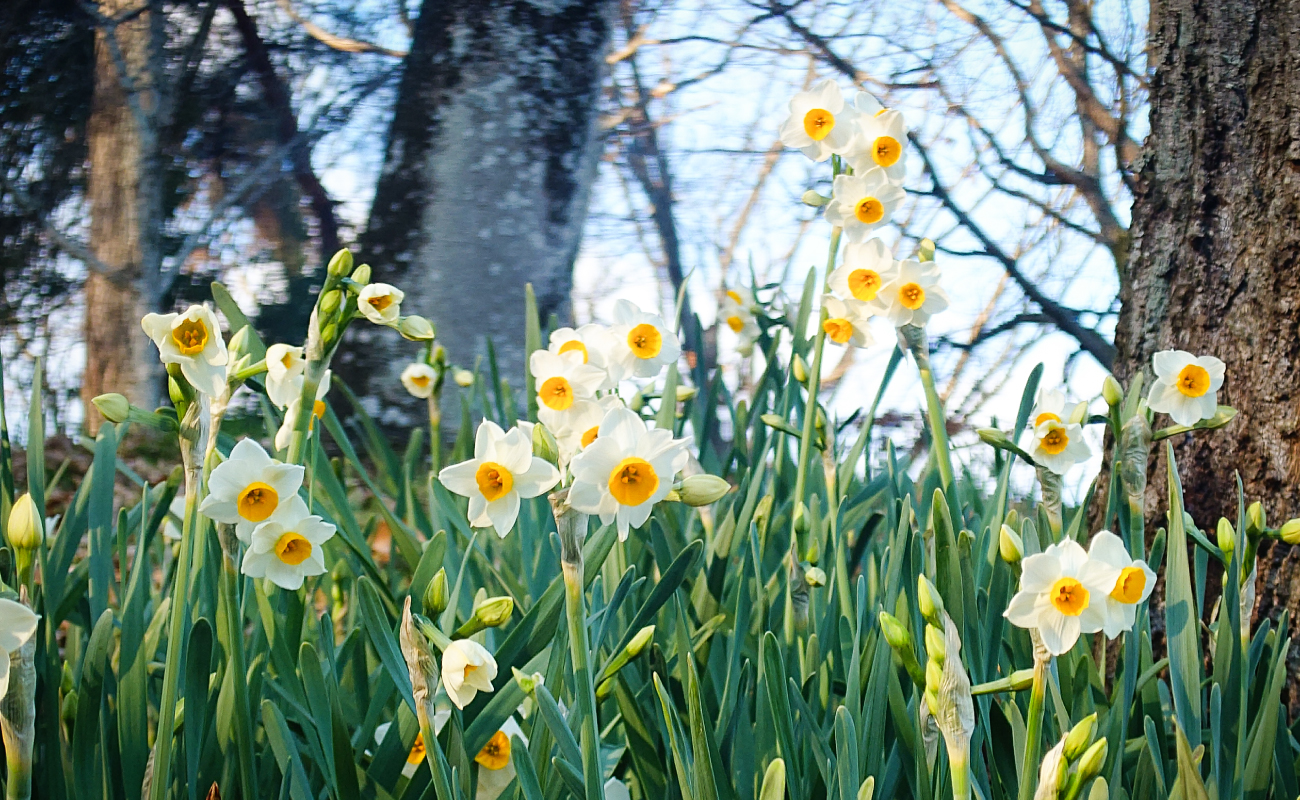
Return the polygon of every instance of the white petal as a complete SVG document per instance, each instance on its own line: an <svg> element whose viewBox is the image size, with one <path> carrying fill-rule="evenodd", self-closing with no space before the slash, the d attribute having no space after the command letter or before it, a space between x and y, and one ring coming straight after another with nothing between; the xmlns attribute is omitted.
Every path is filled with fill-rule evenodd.
<svg viewBox="0 0 1300 800"><path fill-rule="evenodd" d="M1019 591L1010 601L1003 615L1009 621L1020 628L1034 628L1038 626L1038 618L1039 614L1037 604L1038 595L1027 591Z"/></svg>
<svg viewBox="0 0 1300 800"><path fill-rule="evenodd" d="M519 493L511 491L504 496L487 504L485 512L499 536L503 538L513 529L518 514L520 503Z"/></svg>
<svg viewBox="0 0 1300 800"><path fill-rule="evenodd" d="M22 603L7 599L0 599L0 650L12 652L21 648L36 630L40 618L32 610ZM0 653L0 661L9 661Z"/></svg>
<svg viewBox="0 0 1300 800"><path fill-rule="evenodd" d="M478 488L476 476L480 463L476 458L443 468L438 475L438 480L450 491L460 496L471 497L478 493Z"/></svg>

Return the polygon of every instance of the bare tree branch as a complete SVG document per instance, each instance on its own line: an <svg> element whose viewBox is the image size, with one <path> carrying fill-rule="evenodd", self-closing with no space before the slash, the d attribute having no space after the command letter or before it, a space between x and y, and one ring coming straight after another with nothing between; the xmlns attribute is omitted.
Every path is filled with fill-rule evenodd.
<svg viewBox="0 0 1300 800"><path fill-rule="evenodd" d="M407 51L393 49L372 43L332 34L296 12L290 0L277 0L278 5L292 19L300 25L311 37L333 49L350 53L373 53L395 58L404 58L408 55Z"/></svg>

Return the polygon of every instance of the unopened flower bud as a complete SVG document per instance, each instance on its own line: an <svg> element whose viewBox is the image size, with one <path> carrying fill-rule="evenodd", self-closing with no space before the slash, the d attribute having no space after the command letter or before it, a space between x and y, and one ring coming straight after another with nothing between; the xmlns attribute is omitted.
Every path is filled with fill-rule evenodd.
<svg viewBox="0 0 1300 800"><path fill-rule="evenodd" d="M812 587L820 587L825 585L827 581L827 577L825 572L821 567L811 566L806 569L805 574L805 582Z"/></svg>
<svg viewBox="0 0 1300 800"><path fill-rule="evenodd" d="M533 455L550 463L558 466L559 460L558 444L548 428L543 423L538 423L533 426L532 437L532 449Z"/></svg>
<svg viewBox="0 0 1300 800"><path fill-rule="evenodd" d="M1069 416L1068 422L1072 424L1078 424L1082 425L1086 421L1088 413L1088 404L1084 400L1074 406Z"/></svg>
<svg viewBox="0 0 1300 800"><path fill-rule="evenodd" d="M1107 738L1101 738L1090 746L1079 760L1077 767L1081 782L1085 782L1099 773L1104 765L1108 751L1108 742Z"/></svg>
<svg viewBox="0 0 1300 800"><path fill-rule="evenodd" d="M1105 778L1099 776L1094 781L1089 791L1087 800L1109 800L1109 793L1108 784Z"/></svg>
<svg viewBox="0 0 1300 800"><path fill-rule="evenodd" d="M925 684L927 693L934 692L937 696L942 680L942 674L943 668L939 663L933 660L928 660L925 669Z"/></svg>
<svg viewBox="0 0 1300 800"><path fill-rule="evenodd" d="M933 262L935 258L936 245L933 241L927 238L922 238L918 244L917 256L919 261L924 262Z"/></svg>
<svg viewBox="0 0 1300 800"><path fill-rule="evenodd" d="M532 695L538 687L543 686L545 682L544 677L540 672L536 672L528 674L517 668L512 668L513 675L517 683L523 692L528 695Z"/></svg>
<svg viewBox="0 0 1300 800"><path fill-rule="evenodd" d="M678 386L675 393L677 402L685 402L695 397L697 393L697 388L686 386Z"/></svg>
<svg viewBox="0 0 1300 800"><path fill-rule="evenodd" d="M791 371L797 382L802 384L807 382L808 378L808 369L806 363L800 355L796 354L792 357L791 366Z"/></svg>
<svg viewBox="0 0 1300 800"><path fill-rule="evenodd" d="M1107 375L1104 379L1101 392L1104 399L1107 404L1112 407L1118 406L1123 401L1123 392L1122 388L1118 382L1113 376Z"/></svg>
<svg viewBox="0 0 1300 800"><path fill-rule="evenodd" d="M371 267L367 264L363 264L355 268L351 275L352 280L359 284L365 285L369 283L371 279Z"/></svg>
<svg viewBox="0 0 1300 800"><path fill-rule="evenodd" d="M474 609L474 619L484 627L499 627L509 621L512 615L514 607L514 601L510 596L488 598Z"/></svg>
<svg viewBox="0 0 1300 800"><path fill-rule="evenodd" d="M29 493L25 493L15 501L11 510L6 533L10 544L16 549L37 550L44 541L43 516Z"/></svg>
<svg viewBox="0 0 1300 800"><path fill-rule="evenodd" d="M445 569L439 569L426 586L422 596L422 609L425 616L437 616L444 611L449 601L449 594L447 578Z"/></svg>
<svg viewBox="0 0 1300 800"><path fill-rule="evenodd" d="M1279 537L1285 542L1292 545L1300 544L1300 518L1289 520L1283 524L1279 532Z"/></svg>
<svg viewBox="0 0 1300 800"><path fill-rule="evenodd" d="M459 369L455 371L453 378L456 384L463 388L467 388L473 385L474 381L474 374L470 371L466 369Z"/></svg>
<svg viewBox="0 0 1300 800"><path fill-rule="evenodd" d="M342 301L342 292L336 289L332 289L321 296L319 303L320 310L325 315L332 315L337 311Z"/></svg>
<svg viewBox="0 0 1300 800"><path fill-rule="evenodd" d="M1217 543L1219 547L1226 555L1230 555L1235 546L1235 531L1231 523L1226 518L1222 517L1218 520L1216 531Z"/></svg>
<svg viewBox="0 0 1300 800"><path fill-rule="evenodd" d="M802 197L802 202L807 205L813 207L821 207L826 205L830 202L830 198L821 195L813 190L807 190Z"/></svg>
<svg viewBox="0 0 1300 800"><path fill-rule="evenodd" d="M640 629L626 647L626 651L630 658L636 658L653 640L654 634L656 629L656 625L649 625Z"/></svg>
<svg viewBox="0 0 1300 800"><path fill-rule="evenodd" d="M934 626L943 626L942 618L945 610L942 599L934 585L923 574L918 576L918 603L922 616Z"/></svg>
<svg viewBox="0 0 1300 800"><path fill-rule="evenodd" d="M1266 515L1260 501L1256 501L1247 508L1246 519L1247 520L1246 531L1247 535L1256 538L1260 536L1266 528Z"/></svg>
<svg viewBox="0 0 1300 800"><path fill-rule="evenodd" d="M114 393L100 395L92 399L92 403L107 420L114 423L121 423L127 420L130 410L130 403L124 395Z"/></svg>
<svg viewBox="0 0 1300 800"><path fill-rule="evenodd" d="M731 486L727 480L714 475L702 474L687 477L683 480L677 490L682 502L693 507L699 507L714 503L730 491Z"/></svg>
<svg viewBox="0 0 1300 800"><path fill-rule="evenodd" d="M999 537L999 552L1002 559L1009 564L1019 563L1023 557L1023 539L1009 526L1005 524L1001 526Z"/></svg>
<svg viewBox="0 0 1300 800"><path fill-rule="evenodd" d="M911 651L912 647L911 635L897 618L885 611L881 611L878 616L882 632L887 643L896 651Z"/></svg>
<svg viewBox="0 0 1300 800"><path fill-rule="evenodd" d="M1075 725L1066 736L1063 753L1066 759L1073 761L1079 758L1085 749L1092 743L1097 716L1095 712Z"/></svg>
<svg viewBox="0 0 1300 800"><path fill-rule="evenodd" d="M937 662L941 667L946 660L946 638L943 631L932 625L925 626L925 645L927 653L932 661Z"/></svg>
<svg viewBox="0 0 1300 800"><path fill-rule="evenodd" d="M417 315L401 317L397 327L398 332L406 339L414 341L428 341L434 339L435 333L432 324L424 317Z"/></svg>
<svg viewBox="0 0 1300 800"><path fill-rule="evenodd" d="M1014 671L1009 677L1010 689L1013 691L1022 691L1032 686L1034 670L1030 668Z"/></svg>
<svg viewBox="0 0 1300 800"><path fill-rule="evenodd" d="M335 277L342 277L348 275L352 270L354 261L351 252L345 248L338 251L331 259L328 265L328 274Z"/></svg>

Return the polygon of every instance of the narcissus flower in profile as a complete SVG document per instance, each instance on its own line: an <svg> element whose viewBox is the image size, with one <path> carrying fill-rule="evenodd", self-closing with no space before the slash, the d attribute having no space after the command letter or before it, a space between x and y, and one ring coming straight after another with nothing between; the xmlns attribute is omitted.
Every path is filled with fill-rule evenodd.
<svg viewBox="0 0 1300 800"><path fill-rule="evenodd" d="M209 479L209 493L200 507L200 511L214 521L235 525L237 537L247 545L251 542L254 528L270 520L284 521L294 513L289 500L296 498L304 476L304 466L280 463L270 456L255 439L245 438L235 445L228 459L213 469Z"/></svg>
<svg viewBox="0 0 1300 800"><path fill-rule="evenodd" d="M833 184L832 198L826 207L825 217L831 224L842 228L849 242L863 242L872 231L889 223L894 213L904 197L903 189L891 182L883 169L874 167L858 175L836 175Z"/></svg>
<svg viewBox="0 0 1300 800"><path fill-rule="evenodd" d="M142 327L158 348L162 364L178 364L183 376L197 391L216 397L225 390L227 381L226 368L229 358L215 314L203 305L192 305L184 313L148 314L142 319Z"/></svg>
<svg viewBox="0 0 1300 800"><path fill-rule="evenodd" d="M1157 377L1148 394L1148 406L1153 411L1166 413L1178 424L1188 426L1213 417L1217 411L1217 393L1224 381L1225 363L1212 356L1196 356L1183 350L1167 350L1154 353L1153 368Z"/></svg>
<svg viewBox="0 0 1300 800"><path fill-rule="evenodd" d="M615 380L632 377L649 378L657 376L664 367L677 361L681 354L680 342L674 329L668 326L660 316L645 312L629 301L620 299L615 305L614 314L615 325L611 329L611 358L610 371Z"/></svg>
<svg viewBox="0 0 1300 800"><path fill-rule="evenodd" d="M1103 530L1096 534L1089 546L1088 553L1090 559L1113 567L1118 573L1113 588L1099 600L1104 607L1106 620L1103 629L1107 637L1113 639L1121 633L1132 629L1136 620L1137 606L1147 600L1153 590L1157 576L1144 560L1132 558L1120 538L1112 532Z"/></svg>
<svg viewBox="0 0 1300 800"><path fill-rule="evenodd" d="M901 183L906 174L905 150L907 131L901 112L882 109L877 112L857 115L858 133L845 156L857 173L863 173L875 167L882 168L893 183Z"/></svg>
<svg viewBox="0 0 1300 800"><path fill-rule="evenodd" d="M749 356L760 333L754 312L755 302L752 291L742 286L725 292L718 311L718 322L731 330L738 338L737 350L741 355Z"/></svg>
<svg viewBox="0 0 1300 800"><path fill-rule="evenodd" d="M10 661L9 654L19 650L31 637L37 628L39 617L25 604L6 598L0 598L0 699L6 695L9 681Z"/></svg>
<svg viewBox="0 0 1300 800"><path fill-rule="evenodd" d="M458 708L463 709L473 700L479 691L488 692L495 691L491 681L497 676L498 666L491 653L481 645L469 639L459 639L452 642L443 653L441 664L442 681L449 698Z"/></svg>
<svg viewBox="0 0 1300 800"><path fill-rule="evenodd" d="M274 444L277 450L281 451L288 448L296 421L302 404L301 393L287 405L282 423L276 434ZM325 399L330 388L332 376L332 370L326 370L318 386L311 416L308 421L308 431L313 430L317 419L321 418L325 415L326 409ZM301 392L301 382L298 390Z"/></svg>
<svg viewBox="0 0 1300 800"><path fill-rule="evenodd" d="M1106 622L1106 611L1102 600L1115 585L1120 570L1091 558L1077 542L1067 539L1021 561L1022 572L1019 591L1011 600L1003 616L1018 627L1037 630L1045 647L1053 655L1060 655L1070 650L1082 633L1092 633L1102 630Z"/></svg>
<svg viewBox="0 0 1300 800"><path fill-rule="evenodd" d="M945 292L939 285L941 273L936 263L931 261L906 260L898 263L896 272L892 280L882 286L875 302L877 313L889 320L897 328L905 325L924 326L934 314L940 313L948 307L949 300Z"/></svg>
<svg viewBox="0 0 1300 800"><path fill-rule="evenodd" d="M875 342L869 328L870 309L864 304L854 300L845 301L827 294L823 299L823 305L827 318L821 323L827 339L837 344L858 347L869 347Z"/></svg>
<svg viewBox="0 0 1300 800"><path fill-rule="evenodd" d="M882 288L896 278L898 266L882 240L875 238L864 242L851 243L846 246L843 262L829 276L829 286L836 295L843 299L867 303L875 302Z"/></svg>
<svg viewBox="0 0 1300 800"><path fill-rule="evenodd" d="M475 440L474 458L442 469L437 477L449 491L469 498L468 516L470 524L476 527L494 527L499 537L503 537L514 527L522 498L538 497L549 490L561 479L558 470L547 461L532 455L532 439L517 428L505 433L495 422L484 420L478 427Z"/></svg>
<svg viewBox="0 0 1300 800"><path fill-rule="evenodd" d="M688 441L674 439L671 430L649 428L638 414L626 408L615 408L607 413L599 427L597 437L569 464L574 478L569 497L571 507L585 513L599 515L604 524L617 523L620 539L626 540L630 529L644 524L655 504L665 498L671 489L674 477L688 463Z"/></svg>
<svg viewBox="0 0 1300 800"><path fill-rule="evenodd" d="M562 356L573 351L580 355L582 363L606 371L608 366L610 343L609 330L600 324L585 324L576 329L566 327L555 330L549 336L549 352ZM598 388L602 389L611 388L614 382L608 379Z"/></svg>
<svg viewBox="0 0 1300 800"><path fill-rule="evenodd" d="M531 354L529 362L530 371L533 376L537 394L539 420L553 431L565 427L568 419L580 411L584 405L594 400L595 393L607 380L606 371L584 362L582 353L574 350L559 354L546 350L537 350Z"/></svg>
<svg viewBox="0 0 1300 800"><path fill-rule="evenodd" d="M406 367L401 374L400 380L408 393L417 398L426 399L431 396L437 375L435 370L428 364L421 362L413 362Z"/></svg>
<svg viewBox="0 0 1300 800"><path fill-rule="evenodd" d="M851 106L846 105L838 84L834 80L826 79L807 91L796 94L789 102L789 114L779 129L779 138L786 146L798 149L815 161L824 161L835 153L843 153L853 141L855 132L854 119L856 112Z"/></svg>
<svg viewBox="0 0 1300 800"><path fill-rule="evenodd" d="M303 348L277 343L267 348L266 357L266 388L269 399L279 408L285 408L300 395L306 367Z"/></svg>
<svg viewBox="0 0 1300 800"><path fill-rule="evenodd" d="M400 305L404 298L404 292L386 283L371 283L362 288L358 295L358 309L362 315L375 324L390 325L398 321L400 314Z"/></svg>
<svg viewBox="0 0 1300 800"><path fill-rule="evenodd" d="M335 534L335 526L323 521L321 517L309 514L305 503L296 494L285 503L286 512L282 517L262 523L253 530L251 541L243 559L241 571L249 577L268 579L280 587L291 591L300 589L306 577L323 574L326 570L322 545Z"/></svg>

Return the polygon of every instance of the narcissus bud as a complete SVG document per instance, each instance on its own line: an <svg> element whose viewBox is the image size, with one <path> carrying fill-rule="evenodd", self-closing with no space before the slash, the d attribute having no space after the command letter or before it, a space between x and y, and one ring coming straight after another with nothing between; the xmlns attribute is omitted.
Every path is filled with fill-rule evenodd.
<svg viewBox="0 0 1300 800"><path fill-rule="evenodd" d="M1063 753L1068 760L1075 761L1092 742L1097 716L1095 712L1076 724L1070 731L1066 737Z"/></svg>
<svg viewBox="0 0 1300 800"><path fill-rule="evenodd" d="M1003 561L1009 564L1015 564L1020 562L1023 556L1023 540L1012 528L1005 524L1001 526L999 537L999 552Z"/></svg>
<svg viewBox="0 0 1300 800"><path fill-rule="evenodd" d="M540 672L535 672L531 674L524 673L523 671L512 667L513 676L523 692L528 695L532 695L538 687L543 686L545 682L544 677Z"/></svg>
<svg viewBox="0 0 1300 800"><path fill-rule="evenodd" d="M346 249L341 249L332 257L328 265L328 274L335 277L342 277L348 275L352 270L354 261L351 252Z"/></svg>
<svg viewBox="0 0 1300 800"><path fill-rule="evenodd" d="M130 404L126 397L120 394L110 393L97 396L92 399L92 403L106 419L114 423L121 423L127 420L130 410Z"/></svg>
<svg viewBox="0 0 1300 800"><path fill-rule="evenodd" d="M1087 418L1088 407L1087 402L1081 401L1072 408L1068 421L1072 424L1083 424Z"/></svg>
<svg viewBox="0 0 1300 800"><path fill-rule="evenodd" d="M656 625L649 625L640 629L626 647L626 651L631 659L640 655L643 650L653 641L654 634L656 629Z"/></svg>
<svg viewBox="0 0 1300 800"><path fill-rule="evenodd" d="M796 354L792 357L791 366L791 370L793 375L798 382L802 384L807 382L808 378L808 369L806 363L800 355Z"/></svg>
<svg viewBox="0 0 1300 800"><path fill-rule="evenodd" d="M932 240L925 238L920 241L918 245L918 249L917 253L919 262L933 262L935 258L936 245Z"/></svg>
<svg viewBox="0 0 1300 800"><path fill-rule="evenodd" d="M819 567L811 566L805 572L805 581L809 586L814 587L824 586L827 581L827 577L825 571Z"/></svg>
<svg viewBox="0 0 1300 800"><path fill-rule="evenodd" d="M1219 547L1226 555L1230 555L1235 546L1235 531L1231 523L1225 518L1221 517L1217 524L1216 533L1217 543Z"/></svg>
<svg viewBox="0 0 1300 800"><path fill-rule="evenodd" d="M934 585L923 575L918 575L918 603L922 616L934 626L943 626L942 616L945 611L942 599Z"/></svg>
<svg viewBox="0 0 1300 800"><path fill-rule="evenodd" d="M498 627L509 621L513 613L514 603L512 598L505 596L488 598L474 609L474 619L484 627Z"/></svg>
<svg viewBox="0 0 1300 800"><path fill-rule="evenodd" d="M1266 528L1266 516L1262 504L1258 501L1256 501L1247 508L1246 519L1247 523L1246 528L1247 535L1256 538L1260 536Z"/></svg>
<svg viewBox="0 0 1300 800"><path fill-rule="evenodd" d="M474 375L471 371L464 369L459 369L455 371L453 378L456 384L463 388L467 388L473 385L474 381Z"/></svg>
<svg viewBox="0 0 1300 800"><path fill-rule="evenodd" d="M905 650L911 651L912 645L911 635L898 619L887 612L881 611L878 616L882 632L888 644L896 651Z"/></svg>
<svg viewBox="0 0 1300 800"><path fill-rule="evenodd" d="M434 338L435 332L431 323L419 314L400 318L397 328L399 332L404 338L414 341L428 341Z"/></svg>
<svg viewBox="0 0 1300 800"><path fill-rule="evenodd" d="M1082 783L1098 774L1101 770L1106 758L1108 749L1108 740L1103 737L1093 744L1078 761L1077 769Z"/></svg>
<svg viewBox="0 0 1300 800"><path fill-rule="evenodd" d="M925 669L925 683L927 692L932 692L938 694L942 680L942 676L943 668L937 661L931 660L927 662Z"/></svg>
<svg viewBox="0 0 1300 800"><path fill-rule="evenodd" d="M8 541L15 549L37 550L44 541L44 518L29 493L25 493L15 501L10 513L7 531Z"/></svg>
<svg viewBox="0 0 1300 800"><path fill-rule="evenodd" d="M802 197L802 202L811 207L821 207L826 205L830 202L830 198L821 195L813 190L807 190Z"/></svg>
<svg viewBox="0 0 1300 800"><path fill-rule="evenodd" d="M425 588L422 598L423 613L427 616L435 616L441 614L448 604L449 596L447 577L444 569L439 569Z"/></svg>
<svg viewBox="0 0 1300 800"><path fill-rule="evenodd" d="M538 423L533 426L532 441L532 447L533 455L550 463L558 466L559 460L558 445L554 437L545 425Z"/></svg>
<svg viewBox="0 0 1300 800"><path fill-rule="evenodd" d="M322 313L326 315L331 315L335 313L339 307L342 301L342 292L336 289L332 289L320 297L319 305Z"/></svg>
<svg viewBox="0 0 1300 800"><path fill-rule="evenodd" d="M369 284L371 277L371 267L367 264L362 264L353 271L351 276L352 280L360 284Z"/></svg>
<svg viewBox="0 0 1300 800"><path fill-rule="evenodd" d="M943 631L932 625L925 626L925 647L930 659L942 666L946 659L947 650L946 645L946 638Z"/></svg>
<svg viewBox="0 0 1300 800"><path fill-rule="evenodd" d="M1032 685L1034 669L1030 668L1014 671L1009 677L1010 689L1013 691L1021 691L1028 688Z"/></svg>
<svg viewBox="0 0 1300 800"><path fill-rule="evenodd" d="M1279 532L1279 537L1285 542L1293 545L1300 544L1300 517L1286 521L1281 528Z"/></svg>
<svg viewBox="0 0 1300 800"><path fill-rule="evenodd" d="M1102 396L1109 406L1114 407L1119 405L1123 399L1123 392L1122 388L1118 382L1113 376L1107 375L1103 382L1102 389Z"/></svg>
<svg viewBox="0 0 1300 800"><path fill-rule="evenodd" d="M696 507L708 505L717 501L730 491L731 485L724 479L714 475L703 474L686 477L681 483L677 490L682 502L690 506Z"/></svg>

